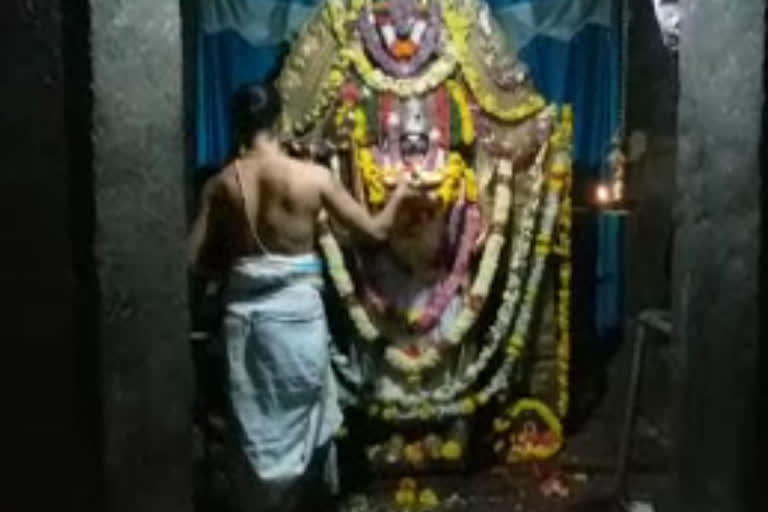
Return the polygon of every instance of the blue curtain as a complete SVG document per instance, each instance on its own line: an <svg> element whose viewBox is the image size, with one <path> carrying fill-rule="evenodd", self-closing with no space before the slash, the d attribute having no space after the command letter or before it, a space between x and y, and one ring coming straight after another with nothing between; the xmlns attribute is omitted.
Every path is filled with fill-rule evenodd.
<svg viewBox="0 0 768 512"><path fill-rule="evenodd" d="M573 104L575 119L575 181L605 177L606 169L604 165L619 119L621 76L620 60L621 38L619 11L615 0L487 0L491 10L530 69L537 88L552 102ZM281 62L286 42L311 13L320 0L203 0L201 4L197 72L197 162L200 167L218 166L230 153L229 114L229 97L244 82L261 80L273 73ZM622 224L618 218L599 216L594 221L594 287L594 323L597 339L611 342L620 330L622 311Z"/></svg>

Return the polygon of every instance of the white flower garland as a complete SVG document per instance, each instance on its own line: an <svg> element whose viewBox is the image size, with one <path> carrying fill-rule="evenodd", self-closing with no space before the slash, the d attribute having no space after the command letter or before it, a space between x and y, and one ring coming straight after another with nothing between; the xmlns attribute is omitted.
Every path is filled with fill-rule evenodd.
<svg viewBox="0 0 768 512"><path fill-rule="evenodd" d="M354 285L345 265L343 255L336 239L329 226L327 213L322 211L319 220L322 231L318 241L326 260L329 274L343 302L347 303L347 310L350 317L363 339L370 342L379 338L380 334L376 326L372 323L365 310L357 298Z"/></svg>
<svg viewBox="0 0 768 512"><path fill-rule="evenodd" d="M541 244L537 249L524 296L510 340L510 350L507 357L487 385L471 397L437 405L422 402L420 406L403 411L391 406L382 411L382 418L392 421L404 421L422 419L426 416L425 409L429 411L429 416L439 418L470 414L475 410L476 405L485 403L495 394L508 388L511 375L520 352L517 340L524 340L527 333L549 253ZM551 239L561 202L562 182L552 178L545 202L537 238L542 244ZM551 242L544 247L550 250ZM368 412L379 412L375 409Z"/></svg>
<svg viewBox="0 0 768 512"><path fill-rule="evenodd" d="M530 181L528 195L529 199L522 212L516 235L513 239L513 248L510 252L509 269L502 304L499 308L494 324L490 327L486 335L488 339L474 363L468 366L463 375L434 390L420 393L408 394L393 382L387 384L380 392L377 398L385 402L393 402L403 407L413 407L425 401L446 402L451 400L471 386L493 357L509 329L514 312L517 308L523 279L522 273L525 269L525 263L530 249L539 209L542 186L544 182L543 161L547 148L543 145L533 166L529 170Z"/></svg>
<svg viewBox="0 0 768 512"><path fill-rule="evenodd" d="M342 56L352 62L358 74L368 86L378 92L390 92L401 97L420 96L447 80L457 68L458 60L452 48L448 45L440 57L420 76L413 78L394 78L386 74L380 69L374 67L368 59L360 43L350 43L350 47L341 51Z"/></svg>
<svg viewBox="0 0 768 512"><path fill-rule="evenodd" d="M453 325L443 340L450 345L458 345L474 323L486 300L492 282L497 270L501 252L507 240L503 233L506 229L511 209L511 186L513 169L511 161L504 159L499 163L498 180L496 188L492 223L497 229L486 242L478 271L468 294L464 299L464 304ZM386 360L395 368L407 374L411 374L433 368L441 361L440 352L432 346L415 356L404 353L401 348L389 346L386 351Z"/></svg>
<svg viewBox="0 0 768 512"><path fill-rule="evenodd" d="M505 242L504 235L495 231L488 239L475 280L471 288L467 299L471 301L474 297L481 298L484 303L498 266L501 251ZM492 217L492 224L504 230L508 222L511 205L512 162L505 159L500 162L498 171L499 177L495 192L494 207ZM474 323L481 308L470 304L464 307L458 316L453 327L444 339L453 346L459 343Z"/></svg>
<svg viewBox="0 0 768 512"><path fill-rule="evenodd" d="M355 292L355 286L346 267L342 252L328 224L327 216L324 212L319 220L324 232L319 236L319 243L327 261L329 273L340 296L347 305L347 311L357 330L364 339L371 342L380 337L380 332L373 323L365 308L358 299ZM498 265L505 238L503 234L496 232L489 238L484 249L479 269L464 305L455 322L445 339L448 344L458 344L472 325L486 298ZM440 362L440 352L432 346L416 356L406 354L399 348L391 346L387 348L385 358L394 367L406 373L413 373L434 367ZM496 187L493 216L493 224L503 231L508 222L511 208L511 192L512 166L510 161L503 161L499 166L499 179ZM479 304L472 304L475 298Z"/></svg>
<svg viewBox="0 0 768 512"><path fill-rule="evenodd" d="M428 347L415 357L407 354L401 350L393 347L388 347L385 352L385 358L390 365L409 375L417 374L427 368L431 368L437 365L441 359L440 354L435 347Z"/></svg>

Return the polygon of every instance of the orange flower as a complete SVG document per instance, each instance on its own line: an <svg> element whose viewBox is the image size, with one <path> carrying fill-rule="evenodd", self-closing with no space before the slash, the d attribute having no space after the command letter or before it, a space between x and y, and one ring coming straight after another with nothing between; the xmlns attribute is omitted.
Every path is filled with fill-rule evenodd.
<svg viewBox="0 0 768 512"><path fill-rule="evenodd" d="M396 58L401 60L405 60L411 58L416 53L417 47L415 43L409 39L407 40L398 40L393 43L390 48L391 54Z"/></svg>

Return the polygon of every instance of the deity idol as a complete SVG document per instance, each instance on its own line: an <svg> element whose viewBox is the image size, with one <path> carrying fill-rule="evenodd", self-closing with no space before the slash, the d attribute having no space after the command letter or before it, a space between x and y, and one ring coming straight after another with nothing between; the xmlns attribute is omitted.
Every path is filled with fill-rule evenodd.
<svg viewBox="0 0 768 512"><path fill-rule="evenodd" d="M306 150L329 163L336 176L371 212L383 207L400 174L408 173L422 191L421 200L401 212L389 244L372 247L360 243L323 218L320 242L340 304L346 309L354 343L335 359L341 369L359 377L356 393L372 415L396 425L470 416L494 398L504 412L497 422L497 450L516 460L552 455L561 445L560 422L568 402L570 170L571 111L548 105L533 89L526 68L509 49L486 4L478 0L327 0L302 30L291 51L278 83L286 108L282 123L283 137L299 150ZM545 433L542 438L525 434L533 431Z"/></svg>

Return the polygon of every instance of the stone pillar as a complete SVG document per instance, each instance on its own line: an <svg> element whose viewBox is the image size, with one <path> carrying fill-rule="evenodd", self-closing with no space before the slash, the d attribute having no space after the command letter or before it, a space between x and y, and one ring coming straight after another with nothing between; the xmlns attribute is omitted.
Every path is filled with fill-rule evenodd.
<svg viewBox="0 0 768 512"><path fill-rule="evenodd" d="M765 36L764 28L765 2L758 0L739 1L727 0L684 0L680 53L679 156L678 180L681 220L674 253L673 302L676 335L686 351L686 386L681 411L676 493L678 504L669 511L743 511L755 489L748 488L756 467L758 398L757 391L759 323L760 191L761 185L760 152Z"/></svg>
<svg viewBox="0 0 768 512"><path fill-rule="evenodd" d="M61 509L91 510L97 507L93 480L98 457L89 439L97 437L95 415L84 412L80 378L92 370L81 357L83 345L75 313L80 285L73 256L71 219L74 208L68 186L72 170L74 136L68 133L67 52L63 7L59 0L13 0L0 3L0 203L0 218L3 222L0 255L0 289L3 362L6 396L2 414L10 436L4 434L2 464L11 478L3 509L50 510L52 500Z"/></svg>
<svg viewBox="0 0 768 512"><path fill-rule="evenodd" d="M97 212L95 249L102 299L101 328L105 415L106 511L181 512L192 509L192 454L191 431L192 369L186 337L188 324L183 239L185 234L182 39L179 1L166 0L91 0L94 108L93 130L96 207Z"/></svg>

